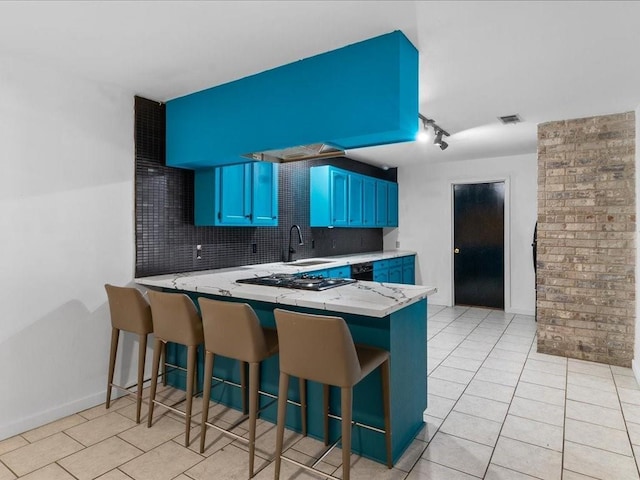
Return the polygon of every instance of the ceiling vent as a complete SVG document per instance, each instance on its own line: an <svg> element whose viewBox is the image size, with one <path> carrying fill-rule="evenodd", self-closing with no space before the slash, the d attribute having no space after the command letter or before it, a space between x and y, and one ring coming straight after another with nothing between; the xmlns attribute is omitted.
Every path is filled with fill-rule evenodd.
<svg viewBox="0 0 640 480"><path fill-rule="evenodd" d="M509 115L498 117L500 121L504 124L514 124L519 123L522 121L518 114L511 114L513 115Z"/></svg>

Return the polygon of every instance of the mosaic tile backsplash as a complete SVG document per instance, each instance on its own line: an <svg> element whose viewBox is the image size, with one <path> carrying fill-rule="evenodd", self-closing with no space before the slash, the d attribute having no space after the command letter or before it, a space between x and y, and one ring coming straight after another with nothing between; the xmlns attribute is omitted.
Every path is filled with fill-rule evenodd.
<svg viewBox="0 0 640 480"><path fill-rule="evenodd" d="M319 159L280 164L279 173L279 227L196 227L193 223L193 171L165 166L165 111L164 104L139 97L135 97L135 191L136 277L246 265L281 261L285 259L289 232L293 224L300 225L305 245L296 247L295 259L383 250L383 229L313 228L309 227L309 167L329 164L348 170L392 181L396 181L396 169L385 170L346 158ZM199 256L196 245L202 246Z"/></svg>

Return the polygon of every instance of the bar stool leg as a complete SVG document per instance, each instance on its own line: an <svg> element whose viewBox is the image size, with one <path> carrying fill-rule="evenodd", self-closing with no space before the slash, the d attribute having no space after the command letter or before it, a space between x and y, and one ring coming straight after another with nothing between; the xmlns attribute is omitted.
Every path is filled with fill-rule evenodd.
<svg viewBox="0 0 640 480"><path fill-rule="evenodd" d="M299 378L299 391L301 407L301 424L302 432L303 436L307 437L307 399L306 384L306 380L302 378ZM285 396L287 393L285 391Z"/></svg>
<svg viewBox="0 0 640 480"><path fill-rule="evenodd" d="M247 407L247 372L246 374L247 363L241 361L239 362L240 366L241 385L242 405L242 411L245 416L248 412Z"/></svg>
<svg viewBox="0 0 640 480"><path fill-rule="evenodd" d="M385 433L387 460L387 465L390 470L393 466L392 447L392 436L390 410L390 363L387 359L381 366L381 379L384 415Z"/></svg>
<svg viewBox="0 0 640 480"><path fill-rule="evenodd" d="M281 458L283 447L284 432L286 417L287 396L289 381L289 375L280 372L279 380L278 401L277 424L276 450L275 453L275 472L274 479L279 480L281 465Z"/></svg>
<svg viewBox="0 0 640 480"><path fill-rule="evenodd" d="M258 406L258 398L259 372L260 364L256 362L249 363L249 479L254 476L255 439L256 435L256 421Z"/></svg>
<svg viewBox="0 0 640 480"><path fill-rule="evenodd" d="M117 350L119 338L119 329L115 328L112 328L110 355L109 363L108 380L106 396L106 409L110 408L111 395L115 366Z"/></svg>
<svg viewBox="0 0 640 480"><path fill-rule="evenodd" d="M187 355L187 391L185 419L186 428L185 429L185 447L188 447L190 442L191 418L193 396L195 380L196 366L197 346L188 346Z"/></svg>
<svg viewBox="0 0 640 480"><path fill-rule="evenodd" d="M200 453L204 453L207 426L206 423L208 421L209 405L211 390L212 378L214 359L214 354L210 352L206 351L205 356L205 363L203 385L203 401L200 442Z"/></svg>
<svg viewBox="0 0 640 480"><path fill-rule="evenodd" d="M163 342L162 347L162 370L163 386L167 386L167 344Z"/></svg>
<svg viewBox="0 0 640 480"><path fill-rule="evenodd" d="M160 358L163 347L164 342L156 337L154 341L154 355L153 360L151 380L149 400L149 404L148 419L147 426L151 428L154 408L154 402L156 394L157 386L157 381L159 368Z"/></svg>
<svg viewBox="0 0 640 480"><path fill-rule="evenodd" d="M324 442L325 446L329 446L329 398L330 388L328 384L323 384L323 405L324 427Z"/></svg>
<svg viewBox="0 0 640 480"><path fill-rule="evenodd" d="M142 402L142 394L144 378L144 371L146 354L147 340L147 334L140 334L139 337L138 368L137 382L136 405L136 423L140 423L141 408Z"/></svg>
<svg viewBox="0 0 640 480"><path fill-rule="evenodd" d="M350 480L350 456L351 452L352 410L352 387L345 387L341 389L341 402L342 424L342 451L343 473L343 480Z"/></svg>

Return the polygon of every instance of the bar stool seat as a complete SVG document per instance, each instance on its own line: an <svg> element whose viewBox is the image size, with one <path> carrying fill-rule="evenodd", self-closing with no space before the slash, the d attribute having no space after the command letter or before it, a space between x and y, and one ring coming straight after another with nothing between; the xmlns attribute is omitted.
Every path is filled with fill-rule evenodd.
<svg viewBox="0 0 640 480"><path fill-rule="evenodd" d="M143 384L145 381L144 374L147 340L147 335L153 332L153 328L150 305L139 290L133 287L121 287L105 284L105 288L108 299L112 329L106 399L106 408L110 409L112 388L116 388L136 397L136 422L140 423ZM123 386L113 383L116 360L120 331L137 334L139 338L137 383L128 387ZM138 387L135 393L130 390L134 387Z"/></svg>
<svg viewBox="0 0 640 480"><path fill-rule="evenodd" d="M381 368L384 427L388 468L392 468L389 374L389 352L370 346L355 345L350 332L342 317L307 314L275 308L274 313L277 327L280 349L280 370L275 469L275 480L279 479L281 464L281 460L285 460L307 470L318 473L327 478L338 479L314 468L319 460L310 467L282 455L284 431L286 416L286 406L282 399L282 393L288 390L289 377L294 376L323 384L325 425L325 444L328 444L328 426L329 412L328 401L329 385L341 388L342 451L343 475L342 480L350 480L350 467L353 387L377 368Z"/></svg>
<svg viewBox="0 0 640 480"><path fill-rule="evenodd" d="M201 297L197 300L201 310L204 334L205 352L205 364L203 392L203 404L200 443L200 453L204 453L207 426L212 427L224 434L249 444L249 478L254 477L254 469L256 422L259 411L258 406L258 395L262 394L275 399L274 395L259 390L260 381L259 377L260 363L278 353L278 338L276 330L262 327L253 309L249 304L217 300ZM244 393L246 383L244 379L245 364L249 364L249 405L248 409L249 427L249 440L229 431L248 417L243 417L234 425L226 429L208 422L209 404L213 375L214 355L219 355L240 361L243 393L243 410L246 414ZM300 388L303 434L306 435L306 384L301 381ZM215 379L228 384L224 379ZM285 403L287 396L286 391L284 395Z"/></svg>
<svg viewBox="0 0 640 480"><path fill-rule="evenodd" d="M202 323L200 316L193 302L186 294L149 291L149 296L151 308L155 339L154 344L154 353L149 401L148 427L151 427L154 409L154 405L159 405L185 417L185 447L189 446L192 409L192 403L197 372L196 365L197 347L204 342ZM171 405L156 400L157 382L160 363L160 353L167 342L177 343L187 347L186 392L186 407L184 412Z"/></svg>

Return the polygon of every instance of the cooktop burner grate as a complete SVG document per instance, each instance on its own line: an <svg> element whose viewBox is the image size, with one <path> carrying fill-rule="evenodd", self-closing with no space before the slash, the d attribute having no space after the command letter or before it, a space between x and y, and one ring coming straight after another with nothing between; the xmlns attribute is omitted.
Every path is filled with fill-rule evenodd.
<svg viewBox="0 0 640 480"><path fill-rule="evenodd" d="M304 274L300 275L282 274L273 274L273 275L240 279L235 282L242 283L296 289L301 289L319 291L352 283L357 280L345 278L326 278L320 275L316 275Z"/></svg>

